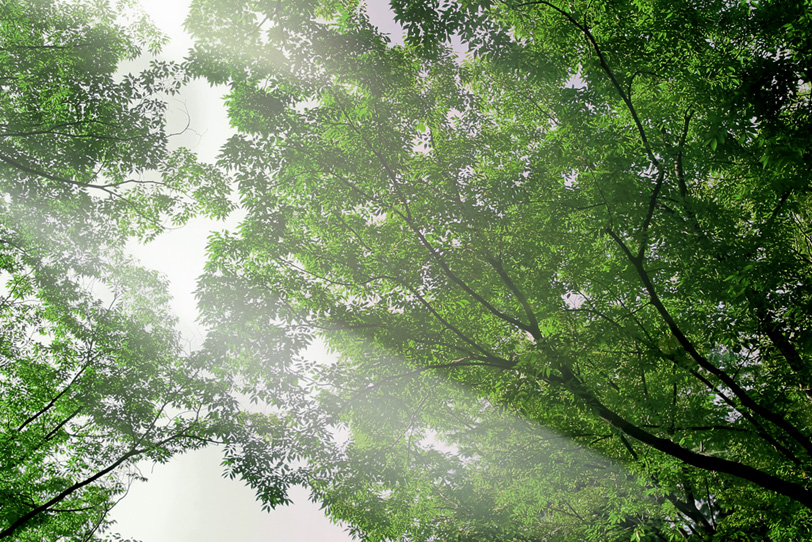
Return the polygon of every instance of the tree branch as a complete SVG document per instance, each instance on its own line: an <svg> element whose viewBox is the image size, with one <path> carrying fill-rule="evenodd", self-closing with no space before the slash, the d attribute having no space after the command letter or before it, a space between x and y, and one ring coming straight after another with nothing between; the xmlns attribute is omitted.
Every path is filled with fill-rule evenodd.
<svg viewBox="0 0 812 542"><path fill-rule="evenodd" d="M584 25L580 23L568 12L545 0L535 0L528 2L523 2L514 7L519 8L530 5L543 5L548 7L560 14L579 30L584 34L593 49L597 55L602 69L609 78L631 115L644 147L646 154L653 165L659 170L660 166L659 161L654 154L649 142L644 128L637 112L630 98L623 89L609 65L602 51L594 37L588 28Z"/></svg>
<svg viewBox="0 0 812 542"><path fill-rule="evenodd" d="M766 489L787 496L812 510L812 492L800 484L792 483L745 464L706 454L692 451L677 444L670 440L661 438L651 434L626 420L605 406L591 393L586 388L577 376L567 366L562 366L560 370L562 375L561 384L606 422L627 435L653 448L699 469L727 474L746 480Z"/></svg>
<svg viewBox="0 0 812 542"><path fill-rule="evenodd" d="M606 233L616 242L632 265L645 288L653 305L657 310L663 320L682 347L699 366L717 378L730 389L735 396L749 409L772 423L801 445L810 457L812 457L812 442L782 416L760 405L726 373L714 365L697 351L693 344L682 331L660 299L652 282L644 267L642 261L632 254L624 242L609 228L605 228Z"/></svg>

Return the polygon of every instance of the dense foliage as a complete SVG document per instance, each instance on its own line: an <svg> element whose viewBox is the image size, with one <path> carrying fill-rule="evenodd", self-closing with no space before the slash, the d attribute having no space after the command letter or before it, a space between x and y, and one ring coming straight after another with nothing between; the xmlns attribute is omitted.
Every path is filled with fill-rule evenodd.
<svg viewBox="0 0 812 542"><path fill-rule="evenodd" d="M198 39L191 66L215 83L230 83L229 114L239 133L224 147L220 162L235 174L247 216L237 232L214 237L200 295L208 319L267 387L256 392L272 401L282 381L312 382L326 414L301 422L347 424L350 435L345 443L301 441L313 469L311 486L333 516L348 521L369 540L671 540L798 540L812 536L810 360L812 353L812 231L810 227L810 20L808 4L786 0L743 2L465 0L449 3L397 0L391 6L407 33L406 46L393 46L369 22L362 4L348 0L196 0L187 25ZM318 335L342 356L334 365L316 367L294 352ZM468 50L464 58L447 47L456 35Z"/></svg>
<svg viewBox="0 0 812 542"><path fill-rule="evenodd" d="M186 63L151 62L141 73L117 74L121 62L158 49L163 39L126 1L0 0L0 539L93 540L105 536L106 514L136 476L138 459L161 460L211 442L224 443L226 475L244 477L266 508L285 502L288 484L306 481L330 515L367 540L799 540L812 537L812 367L812 235L810 197L812 46L808 3L793 0L680 2L657 0L580 1L392 0L391 8L406 32L406 45L393 45L370 22L359 0L194 0L187 24L198 40ZM200 213L221 218L231 210L229 176L234 175L246 216L237 232L213 234L198 297L211 332L201 352L182 349L161 278L127 259L123 246L133 235L145 240ZM218 165L201 164L189 149L170 150L164 117L166 97L180 91L192 74L231 86L226 105L237 134L224 146ZM325 339L337 361L317 363L307 346ZM245 413L236 398L264 407Z"/></svg>
<svg viewBox="0 0 812 542"><path fill-rule="evenodd" d="M268 433L240 412L227 375L216 374L205 358L185 352L170 309L165 282L157 273L140 268L125 255L125 243L131 234L149 238L162 230L166 221L179 224L200 211L219 217L230 209L226 177L184 149L169 151L164 112L168 94L175 93L186 78L182 66L154 62L138 74L116 74L121 61L137 57L142 47L157 48L163 39L136 9L99 2L65 2L54 0L3 0L0 4L0 348L0 538L19 540L97 540L109 526L106 514L140 475L137 460L166 461L173 455L214 442L227 442L227 459L234 473L261 464L268 471L272 470ZM280 493L285 482L274 481Z"/></svg>

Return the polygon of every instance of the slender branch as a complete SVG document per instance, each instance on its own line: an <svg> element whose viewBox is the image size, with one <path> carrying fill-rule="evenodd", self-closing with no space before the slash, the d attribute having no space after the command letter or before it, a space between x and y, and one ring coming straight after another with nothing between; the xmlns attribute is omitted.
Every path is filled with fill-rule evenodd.
<svg viewBox="0 0 812 542"><path fill-rule="evenodd" d="M624 446L629 452L635 462L638 460L638 455L633 448L624 435L621 432L620 436L620 439Z"/></svg>
<svg viewBox="0 0 812 542"><path fill-rule="evenodd" d="M99 189L117 197L119 195L109 189L117 185L115 184L105 184L101 185L97 184L85 183L64 177L51 174L39 169L26 165L11 157L5 154L0 152L0 160L13 167L27 173L65 184L87 188Z"/></svg>
<svg viewBox="0 0 812 542"><path fill-rule="evenodd" d="M62 421L43 438L43 441L48 441L63 427L75 417L83 410L83 406L79 406L75 411Z"/></svg>
<svg viewBox="0 0 812 542"><path fill-rule="evenodd" d="M150 450L164 445L171 441L186 436L182 434L176 434L145 448L133 448L128 452L124 453L120 458L108 466L85 479L70 486L49 500L16 519L10 526L0 532L0 539L12 536L15 532L37 516L48 511L56 504L60 502L70 495L110 473L131 458L136 457Z"/></svg>
<svg viewBox="0 0 812 542"><path fill-rule="evenodd" d="M684 116L683 129L680 138L675 162L676 170L676 176L681 197L684 203L687 198L688 194L687 184L685 180L683 165L683 157L684 147L691 119L693 115L693 110ZM695 220L691 212L690 217Z"/></svg>
<svg viewBox="0 0 812 542"><path fill-rule="evenodd" d="M650 198L648 210L643 223L640 229L641 237L640 244L637 255L637 259L642 261L645 256L645 252L648 245L648 230L651 223L656 206L658 197L662 187L664 179L664 170L661 169L658 173L654 189Z"/></svg>
<svg viewBox="0 0 812 542"><path fill-rule="evenodd" d="M465 358L461 358L450 362L434 364L423 366L415 370L388 376L378 380L365 388L358 390L349 400L350 403L354 401L361 395L380 388L386 384L393 381L402 379L412 377L427 371L432 370L451 369L465 367L492 367L505 370L509 368L509 363L505 359L503 363L491 362L481 359Z"/></svg>
<svg viewBox="0 0 812 542"><path fill-rule="evenodd" d="M747 300L755 309L758 318L765 332L773 344L785 359L792 370L802 381L805 393L812 398L812 390L809 389L810 383L810 374L807 365L794 346L785 335L779 326L772 317L767 308L765 299L760 293L750 288L746 288L746 294Z"/></svg>
<svg viewBox="0 0 812 542"><path fill-rule="evenodd" d="M703 528L709 533L715 532L715 531L701 512L696 507L695 502L690 498L684 502L680 500L675 496L671 494L666 494L665 498L671 502L678 511L695 522L701 524Z"/></svg>
<svg viewBox="0 0 812 542"><path fill-rule="evenodd" d="M736 403L725 393L695 369L686 367L678 362L675 356L670 356L663 353L656 347L653 339L635 316L633 311L629 311L629 316L634 319L647 337L647 347L660 352L661 356L673 363L675 368L687 370L689 374L698 380L716 395L720 399L753 425L757 434L793 463L800 464L799 459L786 447L769 434L758 420L749 412ZM585 310L607 320L620 329L625 329L622 325L612 319L596 309L576 309L581 311ZM648 395L647 385L644 371L641 375L646 395ZM678 395L675 382L673 391L674 405ZM671 427L671 434L675 429ZM588 301L588 297L584 296Z"/></svg>
<svg viewBox="0 0 812 542"><path fill-rule="evenodd" d="M541 340L542 336L535 313L529 303L522 291L518 288L504 269L501 261L491 258L487 258L488 263L492 266L503 281L506 284L522 307L529 322L529 331L536 341Z"/></svg>
<svg viewBox="0 0 812 542"><path fill-rule="evenodd" d="M414 288L407 285L407 287L433 316L447 329L451 331L461 339L487 357L493 357L491 353L486 350L473 340L464 334L455 326L442 317L428 302L424 297L417 292Z"/></svg>
<svg viewBox="0 0 812 542"><path fill-rule="evenodd" d="M397 445L408 433L413 427L418 415L425 405L433 390L433 388L426 393L412 413L409 421L407 426L398 436L395 440L390 446L388 451L391 452Z"/></svg>
<svg viewBox="0 0 812 542"><path fill-rule="evenodd" d="M783 193L776 206L772 212L767 222L767 226L771 225L775 220L778 216L783 207L789 199L794 189L790 188Z"/></svg>
<svg viewBox="0 0 812 542"><path fill-rule="evenodd" d="M475 291L452 271L449 265L438 251L428 240L420 229L414 222L406 199L400 191L400 184L394 171L383 156L362 133L338 101L339 105L349 126L362 140L367 149L374 154L400 195L400 199L404 205L405 213L392 205L392 211L400 217L413 232L420 242L437 262L448 278L474 299L487 310L499 318L525 331L532 333L531 327L517 319L499 310Z"/></svg>
<svg viewBox="0 0 812 542"><path fill-rule="evenodd" d="M84 372L93 362L98 356L88 356L88 358L82 367L66 386L41 409L27 418L17 429L18 434L28 425L33 422L46 412L62 397L70 390L73 385L81 376Z"/></svg>
<svg viewBox="0 0 812 542"><path fill-rule="evenodd" d="M757 434L780 453L798 466L801 461L785 446L776 440L773 436L769 434L761 423L756 419L752 413L744 409L725 393L716 385L711 382L703 375L693 368L685 367L679 363L674 356L667 356L663 354L666 359L670 359L676 368L687 370L689 374L698 380L710 390L714 392L723 402L737 412L755 428ZM673 388L673 408L675 409L678 395L675 381ZM672 427L670 429L671 434L677 430L673 425L674 420L672 418Z"/></svg>
<svg viewBox="0 0 812 542"><path fill-rule="evenodd" d="M161 184L154 181L145 181L129 180L108 184L98 184L86 183L51 174L33 167L27 166L19 162L13 158L3 153L0 153L0 161L4 162L9 165L21 171L60 183L86 188L102 190L114 198L120 199L132 208L140 216L160 228L164 228L156 219L145 214L137 205L114 190L111 189L131 182L140 184L151 183Z"/></svg>
<svg viewBox="0 0 812 542"><path fill-rule="evenodd" d="M602 69L608 77L623 101L631 115L644 147L646 154L653 165L660 170L660 164L653 151L649 142L643 125L629 95L623 90L622 86L616 77L613 71L608 64L606 58L593 35L585 25L580 23L568 12L545 0L535 0L518 4L514 7L518 8L530 5L543 5L548 7L560 14L579 30L584 34L598 57Z"/></svg>

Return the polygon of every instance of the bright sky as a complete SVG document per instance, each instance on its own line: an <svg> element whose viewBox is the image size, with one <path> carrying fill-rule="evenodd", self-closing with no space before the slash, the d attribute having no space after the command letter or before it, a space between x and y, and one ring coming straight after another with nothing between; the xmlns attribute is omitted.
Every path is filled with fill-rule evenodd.
<svg viewBox="0 0 812 542"><path fill-rule="evenodd" d="M351 540L342 527L331 524L315 503L309 502L307 490L299 489L293 492L294 505L265 513L255 501L253 492L240 481L221 477L220 454L217 449L206 449L176 458L166 465L142 464L142 471L149 479L148 483L134 483L129 493L110 515L117 523L114 527L122 536L148 542L299 541L340 542ZM200 345L204 331L195 324L196 311L193 293L196 278L202 271L207 232L215 229L234 228L238 219L233 219L225 225L199 219L178 230L168 232L147 246L132 246L132 252L145 266L162 271L170 280L175 310L181 320L181 330L191 346ZM221 146L232 132L220 100L224 89L211 89L206 82L196 81L183 90L181 100L173 101L170 113L170 132L185 126L188 114L190 129L174 139L173 144L189 146L204 160L213 161ZM188 7L188 0L139 0L157 25L172 38L161 57L180 60L191 45L191 40L181 29ZM372 19L382 28L396 32L386 0L369 0Z"/></svg>

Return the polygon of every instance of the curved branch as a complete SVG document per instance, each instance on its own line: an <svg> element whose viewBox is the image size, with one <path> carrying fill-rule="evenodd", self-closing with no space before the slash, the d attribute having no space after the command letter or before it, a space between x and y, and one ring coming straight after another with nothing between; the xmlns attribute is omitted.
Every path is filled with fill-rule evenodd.
<svg viewBox="0 0 812 542"><path fill-rule="evenodd" d="M160 229L165 228L156 219L147 215L133 202L112 189L127 183L148 184L163 184L163 183L152 181L147 181L127 180L116 183L106 184L98 184L86 183L51 174L47 172L28 166L1 152L0 153L0 161L26 173L64 184L76 186L83 188L97 189L107 193L112 197L121 200L131 207L137 214Z"/></svg>
<svg viewBox="0 0 812 542"><path fill-rule="evenodd" d="M812 491L801 485L787 481L748 465L684 448L670 440L655 436L628 421L604 405L591 393L586 388L577 376L566 365L560 368L562 377L559 383L567 389L606 422L627 435L655 449L700 469L727 474L746 480L768 490L784 495L812 510Z"/></svg>
<svg viewBox="0 0 812 542"><path fill-rule="evenodd" d="M662 302L650 278L643 265L642 260L633 255L622 239L610 229L606 227L605 232L617 243L632 265L645 288L653 305L669 328L672 334L688 354L700 367L716 377L749 409L772 423L801 445L808 455L812 458L812 442L802 434L800 430L790 423L780 414L773 412L759 404L726 373L714 365L697 351L693 344L682 331Z"/></svg>

